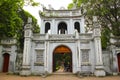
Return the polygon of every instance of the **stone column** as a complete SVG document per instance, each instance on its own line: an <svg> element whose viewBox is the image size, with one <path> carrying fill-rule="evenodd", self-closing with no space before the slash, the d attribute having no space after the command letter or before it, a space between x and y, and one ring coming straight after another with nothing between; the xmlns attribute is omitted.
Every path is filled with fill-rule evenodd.
<svg viewBox="0 0 120 80"><path fill-rule="evenodd" d="M46 72L47 71L48 73L48 55L47 57L49 50L47 49L49 49L48 45L49 47L48 42L49 41L47 41L45 43L45 47L44 60L44 72ZM47 40L49 38L49 34L47 33L45 37L46 39Z"/></svg>
<svg viewBox="0 0 120 80"><path fill-rule="evenodd" d="M58 34L56 33L55 32L54 30L58 31L57 30L55 24L55 19L52 20L51 29L51 34Z"/></svg>
<svg viewBox="0 0 120 80"><path fill-rule="evenodd" d="M80 72L81 70L81 60L80 47L80 43L79 34L77 30L75 30L75 35L77 40L78 39L76 43L77 47L76 51L77 55L77 71Z"/></svg>
<svg viewBox="0 0 120 80"><path fill-rule="evenodd" d="M41 27L40 32L42 34L46 33L45 32L45 23L43 18L41 16L41 23L43 23L39 26L41 26L40 29Z"/></svg>
<svg viewBox="0 0 120 80"><path fill-rule="evenodd" d="M81 28L80 26L80 31L81 33L85 33L85 26L84 22L85 24L84 16L82 16L80 24Z"/></svg>
<svg viewBox="0 0 120 80"><path fill-rule="evenodd" d="M11 47L11 52L12 54L10 56L10 62L9 69L9 73L11 73L15 72L15 64L16 56L17 52L16 54L17 46L12 43L13 45ZM15 44L16 44L16 43L15 42Z"/></svg>
<svg viewBox="0 0 120 80"><path fill-rule="evenodd" d="M78 43L78 71L81 71L81 59L80 46L80 38L77 43Z"/></svg>
<svg viewBox="0 0 120 80"><path fill-rule="evenodd" d="M30 57L31 53L31 44L32 30L31 31L32 27L31 23L27 23L29 24L26 24L24 31L25 29L24 38L25 36L24 43L23 57L22 70L20 73L20 75L27 76L31 74L30 69L30 62L31 64L30 59L31 55ZM28 20L28 22L29 22L29 21Z"/></svg>
<svg viewBox="0 0 120 80"><path fill-rule="evenodd" d="M102 55L101 42L101 37L100 39L101 34L99 24L97 22L96 16L94 19L94 26L93 24L94 28L94 32L93 30L94 34L94 39L95 49L95 53L96 57L95 55L96 59L95 57L96 61L95 70L94 74L97 76L105 76L105 73L102 59Z"/></svg>
<svg viewBox="0 0 120 80"><path fill-rule="evenodd" d="M69 31L66 33L70 34L74 34L74 24L75 20L74 22L73 18L70 18L68 21L67 29L70 29L66 31ZM70 16L72 16L72 11L70 11Z"/></svg>

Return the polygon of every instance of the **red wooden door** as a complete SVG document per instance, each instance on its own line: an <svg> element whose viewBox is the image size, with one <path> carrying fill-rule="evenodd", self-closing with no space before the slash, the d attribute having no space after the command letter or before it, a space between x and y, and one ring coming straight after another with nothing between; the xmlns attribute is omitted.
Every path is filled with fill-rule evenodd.
<svg viewBox="0 0 120 80"><path fill-rule="evenodd" d="M120 52L117 56L118 60L118 67L120 73Z"/></svg>
<svg viewBox="0 0 120 80"><path fill-rule="evenodd" d="M6 54L3 54L3 59L4 57L3 64L3 72L8 72L9 63L9 59L10 55L8 53L4 53Z"/></svg>

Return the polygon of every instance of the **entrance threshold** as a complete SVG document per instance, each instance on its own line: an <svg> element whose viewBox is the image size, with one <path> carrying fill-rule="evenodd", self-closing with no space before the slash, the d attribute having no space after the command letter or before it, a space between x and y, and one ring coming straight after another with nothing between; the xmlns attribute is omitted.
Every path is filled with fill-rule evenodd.
<svg viewBox="0 0 120 80"><path fill-rule="evenodd" d="M73 75L73 73L69 72L54 72L51 74L58 75Z"/></svg>

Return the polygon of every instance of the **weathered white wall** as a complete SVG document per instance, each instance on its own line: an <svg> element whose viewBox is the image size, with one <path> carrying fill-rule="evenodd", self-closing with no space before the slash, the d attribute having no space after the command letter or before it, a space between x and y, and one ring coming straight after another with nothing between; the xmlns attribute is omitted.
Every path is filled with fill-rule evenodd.
<svg viewBox="0 0 120 80"><path fill-rule="evenodd" d="M102 57L103 61L104 68L107 73L111 73L111 68L112 62L111 55L110 51L102 51L103 55Z"/></svg>
<svg viewBox="0 0 120 80"><path fill-rule="evenodd" d="M47 60L48 66L47 65L48 69L48 72L51 73L52 73L53 67L52 63L53 65L53 52L56 47L62 45L64 45L71 49L72 53L72 63L73 69L73 73L77 72L77 57L76 53L77 55L76 50L77 52L76 48L77 50L76 45L75 43L66 43L62 42L64 43L56 42L58 43L51 42L49 45L49 50L47 54L47 56L48 60L47 58L48 62Z"/></svg>
<svg viewBox="0 0 120 80"><path fill-rule="evenodd" d="M2 50L2 46L0 44L0 72L2 72L3 64L3 59Z"/></svg>
<svg viewBox="0 0 120 80"><path fill-rule="evenodd" d="M85 30L84 25L85 27L84 21L84 17L80 17L76 18L73 19L69 18L68 19L64 18L59 19L58 17L58 19L52 18L51 18L47 20L46 19L44 20L45 19L41 20L41 23L44 23L42 24L41 25L41 30L40 28L41 32L40 30L41 34L44 34L45 32L45 23L48 22L50 23L50 26L51 34L58 34L58 26L60 22L65 22L67 26L67 33L70 34L74 34L75 31L73 30L75 30L74 27L75 22L79 22L80 26L80 31L81 33L85 33Z"/></svg>
<svg viewBox="0 0 120 80"><path fill-rule="evenodd" d="M8 72L15 72L15 65L16 57L17 51L16 53L17 48L16 45L11 45L10 48L6 48L4 47L3 49L3 46L0 46L0 72L2 72L3 68L3 61L4 63L3 59L3 55L4 53L8 53L10 56L9 61Z"/></svg>

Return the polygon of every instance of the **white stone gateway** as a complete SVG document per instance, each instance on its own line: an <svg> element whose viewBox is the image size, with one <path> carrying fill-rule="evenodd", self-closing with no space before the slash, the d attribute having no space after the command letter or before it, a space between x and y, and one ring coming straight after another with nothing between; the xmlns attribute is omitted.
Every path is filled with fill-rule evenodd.
<svg viewBox="0 0 120 80"><path fill-rule="evenodd" d="M93 33L85 33L84 22L84 16L85 15L81 14L81 9L67 10L49 10L44 8L43 10L44 11L40 13L41 21L41 29L40 34L33 34L32 31L31 27L28 23L26 26L28 27L25 27L25 40L23 56L23 63L22 68L21 75L25 75L36 74L36 75L41 74L46 72L50 74L54 73L59 70L56 69L57 63L57 62L61 61L66 62L65 60L66 60L63 55L66 55L70 57L68 61L70 65L69 66L69 72L74 73L80 72L83 73L89 73L94 74L97 76L105 76L104 65L103 67L102 56L101 43L100 34L100 30L99 26L96 21L95 24ZM64 57L61 59L54 58L58 56L60 57ZM44 15L41 14L44 13Z"/></svg>
<svg viewBox="0 0 120 80"><path fill-rule="evenodd" d="M82 74L92 75L99 76L105 76L107 72L108 73L119 73L120 65L118 62L120 59L119 52L120 54L120 49L115 48L115 49L112 48L111 54L110 51L107 51L103 53L102 54L101 43L101 37L100 39L101 34L100 27L96 20L98 19L94 16L94 26L93 24L94 29L93 29L92 33L85 33L85 24L84 14L81 13L81 9L65 10L51 10L43 8L43 12L40 12L41 24L41 30L39 34L33 34L32 29L32 21L30 17L25 27L24 36L24 48L23 52L22 57L15 50L18 48L14 45L14 40L5 42L5 40L2 40L0 44L0 71L4 73L4 68L3 66L6 59L10 57L10 61L8 60L6 64L8 65L6 69L8 69L6 71L10 72L11 71L15 73L20 73L20 75L28 76L29 75L43 75L57 73L65 72L69 72L75 74L75 73ZM13 56L10 56L6 54L7 58L4 56L5 52ZM9 47L8 47L4 45L9 45ZM112 55L112 51L113 53L115 55ZM117 49L117 54L116 52ZM108 64L111 63L113 64ZM20 68L19 70L17 69Z"/></svg>

